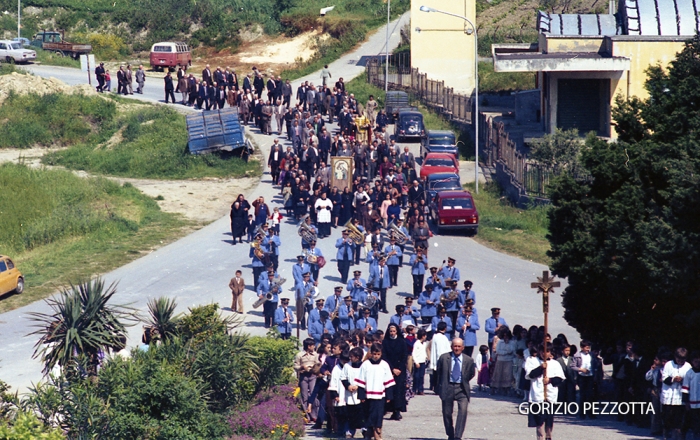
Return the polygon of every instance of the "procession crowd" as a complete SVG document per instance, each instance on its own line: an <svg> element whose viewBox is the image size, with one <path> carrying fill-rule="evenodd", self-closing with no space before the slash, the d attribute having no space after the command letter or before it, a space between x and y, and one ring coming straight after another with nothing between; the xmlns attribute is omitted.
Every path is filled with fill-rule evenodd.
<svg viewBox="0 0 700 440"><path fill-rule="evenodd" d="M496 306L480 325L473 282L462 277L455 258L448 257L440 264L429 264L428 255L431 234L424 182L417 178L415 158L406 148L402 153L386 133L387 120L372 98L363 106L346 93L341 79L335 85L328 108L326 91L331 75L325 68L319 93L312 84L302 84L292 107L289 82L267 85L267 101L258 71L246 76L242 90L226 86L236 97L236 105L247 101L251 92L255 107L273 102L285 109L277 123L278 135L285 131L292 144L283 147L275 137L268 160L273 185L279 189L283 203L271 210L262 196L250 203L241 194L231 207L231 229L234 246L247 238L258 300L253 307L263 305L264 327L275 327L284 340L295 335L303 341L303 349L293 361L309 422L338 436L381 439L384 414L391 414L390 420L400 421L411 398L431 390L440 397L447 439L460 439L464 433L471 390L470 381L476 376L477 390L519 398L531 402L579 402L579 418L596 418L595 412L583 410L583 404L596 402L605 396L602 365L612 365L614 389L611 398L619 402L650 402L656 413L622 416L628 423L651 427L652 433L663 433L664 438L680 439L690 429L700 437L700 354L682 349L660 349L654 359L633 342L621 343L614 352L602 350L585 341L573 346L563 333L553 338L542 327L517 325L510 327ZM292 267L293 299L285 294L279 272L280 224L286 214L299 224L300 251ZM332 228L342 227L341 237L335 240L335 258L340 281L331 294L322 295L318 287L321 272L331 259L317 247L318 241L330 236ZM386 294L397 286L400 272L411 273L412 289L389 317ZM331 186L331 157L353 157L345 188ZM536 429L538 439L552 438L553 414L529 414L528 425ZM232 311L244 314L242 295L246 287L241 269L229 284L233 294ZM245 111L238 109L245 123L251 113L262 133L271 133L268 111ZM223 71L208 78L230 78L231 72ZM478 331L486 332L485 343L479 344ZM331 134L330 125L336 121L341 129ZM457 420L453 420L453 403L458 405ZM384 332L379 320L388 318Z"/></svg>

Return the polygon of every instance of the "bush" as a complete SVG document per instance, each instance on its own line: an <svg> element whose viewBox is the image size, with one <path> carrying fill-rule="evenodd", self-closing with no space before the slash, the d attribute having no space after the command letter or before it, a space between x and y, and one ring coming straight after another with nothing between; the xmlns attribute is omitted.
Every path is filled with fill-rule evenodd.
<svg viewBox="0 0 700 440"><path fill-rule="evenodd" d="M65 438L60 430L46 427L38 420L37 416L30 412L20 412L11 423L4 424L0 423L0 439L15 440L60 440Z"/></svg>
<svg viewBox="0 0 700 440"><path fill-rule="evenodd" d="M95 56L98 60L107 60L118 59L129 54L128 48L121 37L108 33L90 33L86 34L76 34L75 39L92 45Z"/></svg>
<svg viewBox="0 0 700 440"><path fill-rule="evenodd" d="M267 392L260 393L256 398L252 406L247 410L233 415L229 420L230 428L238 435L248 435L263 438L269 438L272 432L274 438L281 438L284 433L291 437L302 437L304 432L304 413L298 408L293 396L294 387L287 385L277 387Z"/></svg>
<svg viewBox="0 0 700 440"><path fill-rule="evenodd" d="M286 385L293 381L294 377L294 372L292 366L293 360L297 350L294 341L265 337L252 337L247 341L246 346L250 351L251 355L255 358L259 367L258 376L258 386L256 391L280 385Z"/></svg>

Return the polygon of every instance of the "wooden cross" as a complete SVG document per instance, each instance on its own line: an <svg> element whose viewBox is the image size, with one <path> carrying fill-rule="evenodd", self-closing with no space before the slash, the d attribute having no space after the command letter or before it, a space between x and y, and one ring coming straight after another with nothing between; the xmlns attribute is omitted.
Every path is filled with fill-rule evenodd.
<svg viewBox="0 0 700 440"><path fill-rule="evenodd" d="M548 351L546 339L546 335L548 334L548 324L549 302L549 294L553 292L553 288L562 286L559 281L554 281L554 277L550 278L549 271L543 271L543 277L537 277L538 281L531 283L531 288L536 289L538 293L542 293L543 301L544 327L544 357L545 357L544 361L548 361ZM545 384L544 389L544 399L547 400L547 387ZM546 378L546 368L544 374L544 378Z"/></svg>

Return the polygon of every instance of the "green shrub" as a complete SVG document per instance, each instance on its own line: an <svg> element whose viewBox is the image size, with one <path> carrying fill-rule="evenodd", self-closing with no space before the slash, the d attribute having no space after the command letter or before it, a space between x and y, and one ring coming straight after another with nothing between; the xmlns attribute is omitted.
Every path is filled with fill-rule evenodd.
<svg viewBox="0 0 700 440"><path fill-rule="evenodd" d="M20 412L11 423L4 424L0 423L0 439L5 440L60 440L65 438L60 430L46 427L38 420L37 416L29 412Z"/></svg>
<svg viewBox="0 0 700 440"><path fill-rule="evenodd" d="M250 351L251 355L255 358L259 367L258 376L258 391L276 386L289 384L294 379L294 372L292 368L293 359L297 351L294 340L283 340L278 338L262 337L252 337L247 341L246 346Z"/></svg>

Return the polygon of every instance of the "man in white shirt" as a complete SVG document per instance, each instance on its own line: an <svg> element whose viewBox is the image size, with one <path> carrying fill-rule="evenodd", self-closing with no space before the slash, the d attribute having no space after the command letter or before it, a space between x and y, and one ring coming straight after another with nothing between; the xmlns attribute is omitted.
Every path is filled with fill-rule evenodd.
<svg viewBox="0 0 700 440"><path fill-rule="evenodd" d="M531 383L529 395L529 401L532 407L532 403L542 403L546 401L550 403L556 403L558 396L558 388L566 378L559 362L552 360L552 344L547 342L547 349L546 353L543 343L538 346L538 357L528 357L524 364L525 376ZM546 414L542 414L543 411L528 411L528 427L536 427L537 440L552 439L553 422L554 418L552 413ZM545 397L545 385L546 387L546 400Z"/></svg>
<svg viewBox="0 0 700 440"><path fill-rule="evenodd" d="M433 371L430 380L430 390L436 391L437 370L437 366L441 355L451 351L451 345L449 340L445 334L447 329L447 325L444 321L437 324L437 331L433 336L430 347L430 367Z"/></svg>

